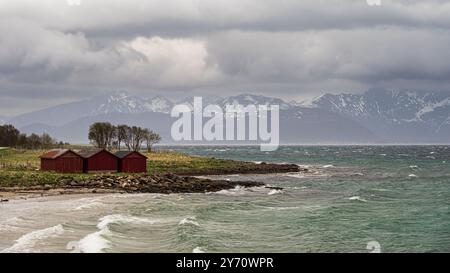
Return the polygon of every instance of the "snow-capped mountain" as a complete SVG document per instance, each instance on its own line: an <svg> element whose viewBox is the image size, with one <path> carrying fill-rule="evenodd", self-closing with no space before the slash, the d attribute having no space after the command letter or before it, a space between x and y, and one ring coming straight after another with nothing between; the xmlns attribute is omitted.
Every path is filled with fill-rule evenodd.
<svg viewBox="0 0 450 273"><path fill-rule="evenodd" d="M424 136L428 136L437 141L446 141L450 140L450 134L447 135L450 129L450 92L422 92L400 91L393 91L382 89L373 89L361 94L337 94L339 95L326 94L318 97L302 105L314 107L330 111L346 116L362 124L379 135L389 139L403 141L423 141Z"/></svg>
<svg viewBox="0 0 450 273"><path fill-rule="evenodd" d="M262 96L263 95L244 94L240 94L242 95L233 96L226 98L222 99L217 103L222 106L229 104L227 105L233 105L240 104L245 106L246 105L279 105L281 110L286 110L292 108L292 106L281 99L277 98Z"/></svg>
<svg viewBox="0 0 450 273"><path fill-rule="evenodd" d="M157 96L150 99L146 100L144 104L145 106L145 111L142 112L153 112L166 113L170 113L170 112L174 105L174 103L166 98L165 98L161 96Z"/></svg>
<svg viewBox="0 0 450 273"><path fill-rule="evenodd" d="M156 97L149 99L145 99L131 95L124 91L120 91L104 95L98 96L84 100L56 106L33 112L20 115L11 119L12 123L19 127L27 126L31 124L40 123L52 126L59 126L80 118L88 116L94 116L115 113L121 113L125 114L130 113L136 113L154 112L169 113L173 105L171 101L162 97Z"/></svg>
<svg viewBox="0 0 450 273"><path fill-rule="evenodd" d="M90 116L113 113L137 113L152 112L169 113L173 106L173 103L169 100L161 96L157 96L149 99L145 99L135 96L131 96L126 92L122 91L120 92L116 92L106 96L97 97L91 100L90 103L93 106L91 111Z"/></svg>
<svg viewBox="0 0 450 273"><path fill-rule="evenodd" d="M379 90L371 90L362 94L326 94L310 100L306 103L286 102L282 99L250 94L225 97L203 96L203 105L216 104L225 109L225 105L231 104L280 105L280 138L286 143L378 143L382 142L399 143L450 143L450 93L432 92L415 92ZM116 124L123 123L135 123L165 132L164 139L170 140L170 127L174 119L169 115L174 103L165 97L159 96L148 99L130 95L125 92L116 92L84 100L56 106L11 118L7 121L27 133L38 133L47 132L62 140L79 142L86 141L87 131L91 123L97 121L108 121ZM188 97L176 103L192 105L194 97Z"/></svg>
<svg viewBox="0 0 450 273"><path fill-rule="evenodd" d="M115 113L139 113L143 112L148 111L146 103L143 99L135 96L130 96L127 92L122 91L118 92L115 92L109 95L96 97L87 101L87 104L91 106L91 110L89 115L93 116L102 114Z"/></svg>
<svg viewBox="0 0 450 273"><path fill-rule="evenodd" d="M223 98L225 97L212 96L202 97L203 106L209 105L211 104L215 105L219 105L222 109L226 109L226 105L237 105L237 104L245 106L250 105L279 105L281 110L286 110L298 106L293 104L287 103L281 99L259 95L251 94L242 94ZM177 102L177 104L182 104L187 105L192 108L194 97L195 96L191 96Z"/></svg>

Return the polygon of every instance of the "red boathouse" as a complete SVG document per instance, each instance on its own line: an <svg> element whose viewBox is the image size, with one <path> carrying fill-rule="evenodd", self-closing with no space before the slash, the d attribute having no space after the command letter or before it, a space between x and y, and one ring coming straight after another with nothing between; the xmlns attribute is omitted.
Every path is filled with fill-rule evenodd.
<svg viewBox="0 0 450 273"><path fill-rule="evenodd" d="M54 171L64 173L79 173L83 172L83 158L78 154L71 150L67 149L53 149L40 156L41 162L41 170L46 171Z"/></svg>
<svg viewBox="0 0 450 273"><path fill-rule="evenodd" d="M119 172L130 173L143 173L147 172L147 157L140 153L135 151L120 151L115 153L115 155L119 158L118 169Z"/></svg>
<svg viewBox="0 0 450 273"><path fill-rule="evenodd" d="M83 171L88 173L89 172L118 172L118 157L108 151L103 149L93 150L80 151L79 153L84 160L84 166Z"/></svg>

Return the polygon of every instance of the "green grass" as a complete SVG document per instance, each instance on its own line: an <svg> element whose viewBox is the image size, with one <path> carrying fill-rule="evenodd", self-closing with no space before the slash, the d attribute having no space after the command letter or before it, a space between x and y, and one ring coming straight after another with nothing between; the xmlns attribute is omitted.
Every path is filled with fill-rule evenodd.
<svg viewBox="0 0 450 273"><path fill-rule="evenodd" d="M63 178L69 176L79 180L83 180L94 174L62 174L51 172L40 171L40 161L39 156L46 151L40 150L27 150L7 148L8 149L0 149L0 187L21 186L46 185L55 185ZM181 153L164 151L145 153L148 158L148 173L165 173L169 172L176 173L180 173L192 171L210 170L212 169L219 170L237 167L253 163L212 158L186 155Z"/></svg>
<svg viewBox="0 0 450 273"><path fill-rule="evenodd" d="M200 171L203 169L224 169L233 168L253 163L244 162L197 156L191 156L179 153L173 152L158 152L156 153L149 153L145 154L148 158L148 171L151 172L163 173L166 172L181 173L185 171L197 170Z"/></svg>

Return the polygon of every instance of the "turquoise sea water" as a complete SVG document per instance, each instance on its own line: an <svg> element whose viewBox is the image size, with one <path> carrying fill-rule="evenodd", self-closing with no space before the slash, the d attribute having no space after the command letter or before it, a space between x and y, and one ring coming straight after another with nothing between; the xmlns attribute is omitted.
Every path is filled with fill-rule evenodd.
<svg viewBox="0 0 450 273"><path fill-rule="evenodd" d="M217 176L212 178L235 180L254 180L285 188L281 191L260 188L244 189L240 188L208 194L170 194L64 196L16 201L0 204L0 251L11 252L45 251L60 252L303 252L368 252L367 247L369 242L378 246L382 252L450 252L450 146L285 146L274 152L261 152L258 147L235 146L231 147L190 146L168 148L192 154L253 161L286 162L307 166L311 172L267 175L247 175Z"/></svg>

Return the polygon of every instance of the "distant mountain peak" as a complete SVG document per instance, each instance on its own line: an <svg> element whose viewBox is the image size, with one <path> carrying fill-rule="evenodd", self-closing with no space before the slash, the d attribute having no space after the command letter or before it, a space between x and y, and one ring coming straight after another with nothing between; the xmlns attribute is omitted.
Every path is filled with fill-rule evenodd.
<svg viewBox="0 0 450 273"><path fill-rule="evenodd" d="M148 113L149 112L171 113L170 112L173 106L173 102L166 98L162 96L159 95L145 101L145 109Z"/></svg>
<svg viewBox="0 0 450 273"><path fill-rule="evenodd" d="M388 136L394 134L405 134L397 138L420 139L422 135L432 135L436 133L440 138L444 140L443 133L450 130L449 122L450 118L450 92L433 92L402 90L391 90L380 88L375 89L371 89L361 94L349 94L345 93L334 95L330 94L326 94L311 101L312 106L337 113L350 118L366 126L374 131Z"/></svg>
<svg viewBox="0 0 450 273"><path fill-rule="evenodd" d="M287 102L281 99L247 92L242 94L227 97L203 96L203 105L216 104L225 109L226 104L255 105L280 105L280 117L283 121L284 130L292 132L286 133L294 142L296 136L314 139L320 138L325 129L327 133L323 133L331 140L335 138L343 142L352 142L352 139L363 139L363 135L368 136L372 133L381 139L397 142L408 143L448 143L450 132L450 92L428 92L405 90L392 90L376 88L359 94L346 93L334 94L329 93L298 103L294 101ZM56 130L83 121L107 120L113 122L124 122L125 117L131 122L135 116L145 117L151 116L156 119L167 118L166 124L175 103L163 96L157 96L147 99L132 95L124 91L119 90L84 100L60 105L6 119L10 123L19 128L28 128L28 132L38 132ZM194 97L190 96L176 103L192 105ZM0 117L0 123L5 122L5 118ZM148 122L142 119L137 122ZM350 134L344 130L352 130Z"/></svg>

